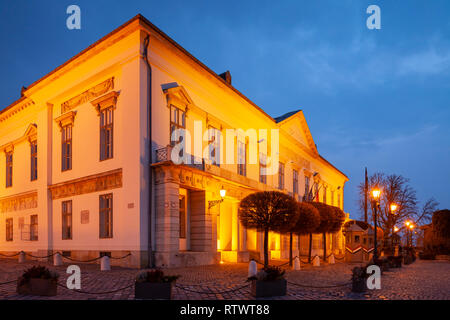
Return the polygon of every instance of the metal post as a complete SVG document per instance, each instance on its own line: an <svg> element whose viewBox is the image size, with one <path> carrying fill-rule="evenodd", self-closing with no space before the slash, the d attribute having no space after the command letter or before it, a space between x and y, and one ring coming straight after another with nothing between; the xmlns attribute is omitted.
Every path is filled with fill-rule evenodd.
<svg viewBox="0 0 450 320"><path fill-rule="evenodd" d="M374 260L376 260L378 256L377 255L377 207L378 205L376 201L374 199L373 203L374 211Z"/></svg>

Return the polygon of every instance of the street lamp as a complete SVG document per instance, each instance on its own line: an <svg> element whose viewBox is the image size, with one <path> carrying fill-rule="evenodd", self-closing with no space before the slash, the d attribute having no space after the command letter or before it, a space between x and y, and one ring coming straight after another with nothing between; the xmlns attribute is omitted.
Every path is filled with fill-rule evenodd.
<svg viewBox="0 0 450 320"><path fill-rule="evenodd" d="M226 191L223 186L222 186L219 192L221 199L219 200L213 200L208 202L208 209L210 209L216 205L219 204L224 201L224 199L226 195Z"/></svg>
<svg viewBox="0 0 450 320"><path fill-rule="evenodd" d="M379 205L379 201L381 193L382 192L378 189L373 189L372 192L372 208L374 212L374 260L378 259L377 258L377 210Z"/></svg>
<svg viewBox="0 0 450 320"><path fill-rule="evenodd" d="M394 227L394 220L392 216L393 214L398 208L397 204L393 203L391 203L389 208L390 210L389 218L390 224L391 226L392 224L392 228ZM391 231L391 250L395 249L394 248L393 237L394 232L393 229Z"/></svg>

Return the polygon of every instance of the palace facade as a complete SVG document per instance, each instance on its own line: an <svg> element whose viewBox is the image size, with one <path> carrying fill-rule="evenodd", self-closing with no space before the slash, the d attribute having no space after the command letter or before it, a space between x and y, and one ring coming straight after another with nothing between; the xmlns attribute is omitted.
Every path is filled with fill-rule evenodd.
<svg viewBox="0 0 450 320"><path fill-rule="evenodd" d="M317 200L343 208L344 185L348 178L320 155L301 109L274 119L232 86L230 73L216 74L142 16L138 15L42 78L22 90L21 98L0 112L0 252L11 254L22 250L40 256L59 251L75 259L85 260L105 254L117 257L132 253L126 259L112 260L112 264L137 267L156 266L185 266L217 263L221 261L241 262L262 255L262 233L243 228L238 219L238 202L249 193L265 190L281 190L300 200L312 188ZM270 233L270 253L272 258L286 258L288 254L288 236ZM191 163L178 163L174 157L176 145L171 139L176 129L185 129L192 134L178 140L192 147L183 151L183 159L192 159ZM329 252L344 253L342 233L328 235ZM307 253L308 237L294 237L294 255ZM277 159L276 172L264 175L265 164L262 159ZM257 137L256 146L248 129L265 129L269 132L266 138ZM215 139L229 129L243 129L233 139ZM319 255L321 248L321 235L314 235L313 247ZM202 160L202 150L213 145L213 151ZM277 131L279 143L272 147L273 130ZM204 138L198 144L198 133ZM258 161L251 161L255 153ZM232 161L219 161L221 157ZM228 150L235 150L231 157Z"/></svg>

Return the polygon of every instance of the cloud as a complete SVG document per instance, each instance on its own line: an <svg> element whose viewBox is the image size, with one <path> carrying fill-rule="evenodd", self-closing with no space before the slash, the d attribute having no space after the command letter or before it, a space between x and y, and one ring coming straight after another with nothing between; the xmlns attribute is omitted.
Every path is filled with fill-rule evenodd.
<svg viewBox="0 0 450 320"><path fill-rule="evenodd" d="M433 75L441 73L447 73L450 66L450 51L445 52L441 53L436 52L436 48L430 48L428 50L410 55L401 60L398 69L398 74L402 76L406 76L412 74L416 74Z"/></svg>

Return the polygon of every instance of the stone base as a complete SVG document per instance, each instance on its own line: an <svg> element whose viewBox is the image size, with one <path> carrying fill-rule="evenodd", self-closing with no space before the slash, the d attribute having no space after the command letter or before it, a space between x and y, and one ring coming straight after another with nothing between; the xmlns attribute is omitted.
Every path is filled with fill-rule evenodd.
<svg viewBox="0 0 450 320"><path fill-rule="evenodd" d="M163 252L155 252L155 263L156 267L162 268L175 267L184 267L206 265L215 264L220 262L220 252L205 252L186 251L177 253Z"/></svg>
<svg viewBox="0 0 450 320"><path fill-rule="evenodd" d="M221 260L225 262L248 262L250 259L250 255L248 251L221 251Z"/></svg>

